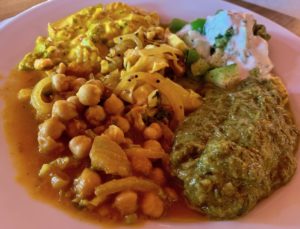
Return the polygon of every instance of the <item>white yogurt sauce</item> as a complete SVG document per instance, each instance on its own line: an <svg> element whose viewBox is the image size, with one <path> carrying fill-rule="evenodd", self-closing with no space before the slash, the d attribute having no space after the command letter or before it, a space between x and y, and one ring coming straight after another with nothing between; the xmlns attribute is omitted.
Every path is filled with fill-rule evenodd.
<svg viewBox="0 0 300 229"><path fill-rule="evenodd" d="M230 15L229 16L228 11L224 11L222 10L215 15L207 17L204 29L205 29L205 36L210 45L213 46L215 43L215 38L219 35L224 35L228 29L232 26L232 19Z"/></svg>
<svg viewBox="0 0 300 229"><path fill-rule="evenodd" d="M241 79L245 79L249 75L249 71L255 68L258 68L261 77L267 77L269 72L273 69L273 65L269 57L268 44L263 38L253 35L253 26L255 21L252 15L222 10L213 16L208 16L205 25L205 35L201 35L198 31L193 31L190 25L187 25L180 30L177 34L185 39L189 45L195 48L199 53L203 57L209 60L210 53L210 49L215 43L217 35L224 35L228 29L232 27L234 32L233 36L231 37L226 46L224 52L225 65L236 63L240 70Z"/></svg>

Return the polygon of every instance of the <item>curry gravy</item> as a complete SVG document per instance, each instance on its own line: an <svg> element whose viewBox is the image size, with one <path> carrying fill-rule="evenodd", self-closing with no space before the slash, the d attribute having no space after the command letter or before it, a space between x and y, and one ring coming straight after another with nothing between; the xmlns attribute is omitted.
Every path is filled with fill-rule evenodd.
<svg viewBox="0 0 300 229"><path fill-rule="evenodd" d="M1 90L1 94L5 102L5 106L2 115L4 122L4 128L10 152L9 153L12 159L17 172L16 180L25 188L32 198L39 200L56 207L66 212L73 217L94 223L100 223L97 214L76 208L69 199L60 197L57 192L53 189L49 183L39 178L38 173L42 164L50 159L42 155L38 152L37 135L38 122L34 118L34 111L27 101L19 101L17 97L18 91L22 88L27 88L33 86L41 78L36 74L13 71L7 80L6 84ZM193 223L205 220L201 215L189 209L182 198L169 209L167 215L159 220L166 223L168 222L185 223ZM117 226L108 220L104 225ZM141 225L142 221L136 224Z"/></svg>

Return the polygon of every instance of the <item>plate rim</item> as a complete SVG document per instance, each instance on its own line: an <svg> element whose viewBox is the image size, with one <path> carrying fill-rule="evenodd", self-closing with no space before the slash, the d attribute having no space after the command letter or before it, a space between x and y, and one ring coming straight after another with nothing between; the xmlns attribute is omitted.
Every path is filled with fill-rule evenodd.
<svg viewBox="0 0 300 229"><path fill-rule="evenodd" d="M42 2L24 11L13 17L11 21L7 23L4 27L0 29L0 44L1 42L1 33L5 32L7 28L8 28L15 25L13 24L18 22L18 21L23 19L23 17L27 17L27 15L39 10L42 8L47 7L48 4L57 4L59 2L68 1L72 1L70 0L47 0L49 1ZM228 5L232 5L236 8L239 8L244 11L252 13L255 17L262 18L266 21L274 26L278 27L281 31L282 29L288 38L289 36L291 39L296 41L300 43L300 37L273 21L265 17L245 8L228 2L216 0L213 1L218 2L222 2ZM216 224L217 228L218 227L224 224ZM54 209L55 211L59 211L59 209L55 208ZM200 221L199 224L197 222L197 225L201 225ZM28 195L28 194L25 190L25 194ZM73 220L76 221L80 221L77 219ZM158 220L157 224L161 223ZM3 55L0 55L0 59L1 57ZM64 213L62 213L66 215L68 214ZM245 226L241 223L242 225L240 226ZM212 1L206 0L210 2ZM299 158L299 154L298 152L298 156ZM99 225L97 225L98 227L99 229ZM100 224L100 228L102 228L101 226ZM275 225L271 225L274 226L275 228ZM21 190L24 191L24 189ZM42 204L44 204L43 201ZM298 151L300 150L299 148ZM223 227L226 228L228 227Z"/></svg>

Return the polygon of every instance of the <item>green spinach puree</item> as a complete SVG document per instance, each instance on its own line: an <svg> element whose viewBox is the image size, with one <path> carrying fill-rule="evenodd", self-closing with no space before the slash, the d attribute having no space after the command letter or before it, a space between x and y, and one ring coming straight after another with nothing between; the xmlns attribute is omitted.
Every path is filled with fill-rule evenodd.
<svg viewBox="0 0 300 229"><path fill-rule="evenodd" d="M183 181L184 187L184 193L191 207L213 218L224 219L237 217L247 212L255 206L259 200L270 195L274 190L288 182L296 171L295 151L298 144L298 131L293 121L288 102L288 97L285 88L278 77L273 77L268 80L260 80L250 77L234 89L227 90L209 86L206 90L203 105L196 111L187 117L177 131L171 155L171 166L173 174Z"/></svg>

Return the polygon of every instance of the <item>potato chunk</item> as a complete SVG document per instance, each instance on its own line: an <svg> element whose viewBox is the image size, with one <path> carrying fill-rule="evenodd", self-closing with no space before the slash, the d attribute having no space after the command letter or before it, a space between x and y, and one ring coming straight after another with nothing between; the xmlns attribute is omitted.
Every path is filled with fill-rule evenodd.
<svg viewBox="0 0 300 229"><path fill-rule="evenodd" d="M102 170L109 174L124 176L128 176L131 174L131 170L130 163L125 152L116 142L112 141L109 137L103 135L95 137L89 156L90 156L92 168L98 170Z"/></svg>

